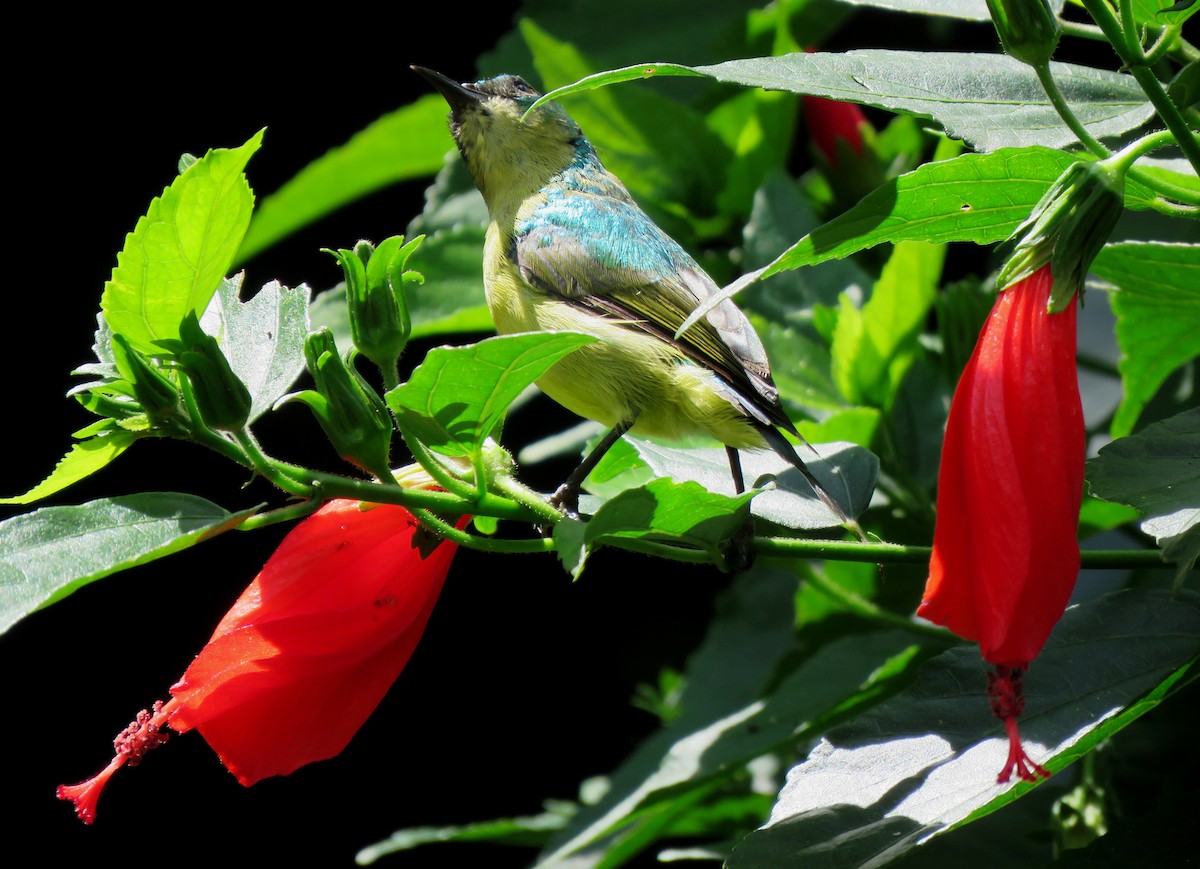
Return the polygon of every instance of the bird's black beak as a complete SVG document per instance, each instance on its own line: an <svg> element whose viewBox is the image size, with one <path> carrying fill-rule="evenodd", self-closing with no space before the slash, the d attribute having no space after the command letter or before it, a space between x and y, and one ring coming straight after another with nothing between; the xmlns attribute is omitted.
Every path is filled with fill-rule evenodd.
<svg viewBox="0 0 1200 869"><path fill-rule="evenodd" d="M438 72L421 66L413 65L411 69L423 77L445 98L451 109L455 120L459 120L464 112L480 110L482 97L480 94Z"/></svg>

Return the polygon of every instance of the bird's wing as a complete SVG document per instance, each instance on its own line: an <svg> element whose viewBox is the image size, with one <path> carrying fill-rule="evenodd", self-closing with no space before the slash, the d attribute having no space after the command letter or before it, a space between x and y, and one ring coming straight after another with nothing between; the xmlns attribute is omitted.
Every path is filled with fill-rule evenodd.
<svg viewBox="0 0 1200 869"><path fill-rule="evenodd" d="M574 305L676 344L693 361L715 372L745 400L746 410L761 422L795 430L779 404L764 347L747 319L731 301L724 301L676 341L674 334L692 311L720 289L698 264L631 201L574 194L544 204L518 223L511 254L527 282L541 292L557 295Z"/></svg>

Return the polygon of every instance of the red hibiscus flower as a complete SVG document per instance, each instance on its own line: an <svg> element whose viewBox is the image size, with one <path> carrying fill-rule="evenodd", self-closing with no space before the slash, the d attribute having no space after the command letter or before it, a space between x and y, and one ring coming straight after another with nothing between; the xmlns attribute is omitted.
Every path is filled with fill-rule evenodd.
<svg viewBox="0 0 1200 869"><path fill-rule="evenodd" d="M1029 663L1036 657L1068 603L1080 565L1076 532L1083 490L1085 435L1076 369L1076 305L1072 300L1059 314L1047 311L1053 279L1049 263L1000 293L955 392L946 431L939 476L937 516L929 578L918 614L980 644L982 657L995 666L987 684L993 712L1005 722L1011 752L998 780L1007 781L1014 769L1022 779L1031 780L1049 773L1028 759L1020 745L1016 722L1022 707L1021 679Z"/></svg>
<svg viewBox="0 0 1200 869"><path fill-rule="evenodd" d="M437 600L457 546L427 534L405 508L336 499L296 526L219 624L212 637L171 690L171 700L144 711L114 742L116 756L100 774L78 785L58 787L58 797L74 801L79 818L91 824L99 795L111 775L123 765L136 765L146 752L167 740L166 727L181 733L196 728L240 782L247 786L271 775L285 775L308 763L337 755L369 716L409 660Z"/></svg>

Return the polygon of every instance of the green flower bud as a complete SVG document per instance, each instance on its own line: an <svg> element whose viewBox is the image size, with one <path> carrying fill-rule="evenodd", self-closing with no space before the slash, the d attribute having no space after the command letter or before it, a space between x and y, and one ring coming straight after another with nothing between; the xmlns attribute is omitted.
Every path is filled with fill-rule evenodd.
<svg viewBox="0 0 1200 869"><path fill-rule="evenodd" d="M252 398L247 388L233 371L217 340L203 331L194 312L190 312L180 324L180 338L155 342L173 354L177 363L187 376L196 405L205 424L212 429L234 431L245 427L252 405Z"/></svg>
<svg viewBox="0 0 1200 869"><path fill-rule="evenodd" d="M112 334L113 355L118 371L131 385L134 397L152 423L158 426L177 415L180 403L179 387L148 359L131 345L122 334Z"/></svg>
<svg viewBox="0 0 1200 869"><path fill-rule="evenodd" d="M1055 50L1061 34L1061 27L1058 19L1048 0L987 0L988 7L1005 53L1018 60L1035 67L1047 63Z"/></svg>
<svg viewBox="0 0 1200 869"><path fill-rule="evenodd" d="M317 389L292 394L282 399L300 401L310 408L339 455L378 476L388 475L388 459L393 430L389 413L383 401L351 364L347 364L338 353L332 334L327 328L308 336L305 347L308 368L314 379Z"/></svg>
<svg viewBox="0 0 1200 869"><path fill-rule="evenodd" d="M418 273L405 270L406 261L423 239L419 236L406 244L403 236L395 236L374 247L367 242L359 242L353 250L330 251L338 260L344 271L352 337L356 348L382 370L393 370L411 335L411 324L403 286L410 281L424 281Z"/></svg>
<svg viewBox="0 0 1200 869"><path fill-rule="evenodd" d="M1062 311L1083 287L1083 281L1091 264L1106 242L1120 215L1123 205L1124 176L1099 162L1079 161L1069 166L1051 186L1027 219L1016 229L1006 242L1016 245L997 277L997 289L1002 290L1027 277L1047 263L1051 265L1053 284L1047 309L1051 312Z"/></svg>

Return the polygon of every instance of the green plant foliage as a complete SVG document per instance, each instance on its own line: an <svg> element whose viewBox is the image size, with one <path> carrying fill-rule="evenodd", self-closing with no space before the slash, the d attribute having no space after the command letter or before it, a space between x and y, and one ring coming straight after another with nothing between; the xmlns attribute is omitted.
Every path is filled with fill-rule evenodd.
<svg viewBox="0 0 1200 869"><path fill-rule="evenodd" d="M437 758L437 774L464 783L456 798L357 854L360 864L418 848L519 850L536 869L613 869L659 861L721 861L727 868L1083 865L1052 851L1129 854L1113 833L1160 829L1120 812L1124 728L1194 684L1200 655L1200 597L1186 586L1200 555L1200 244L1200 146L1193 133L1199 54L1181 30L1200 3L1080 1L1063 22L1040 20L1077 58L1080 36L1102 41L1098 66L1042 61L1048 39L1018 60L1003 53L984 0L721 0L701 6L686 0L525 0L510 32L475 63L483 75L520 74L568 113L633 199L706 270L718 287L678 333L704 318L738 331L747 360L764 353L771 365L729 372L671 358L742 411L764 398L763 425L776 420L773 396L802 437L795 449L819 483L864 532L854 535L792 465L769 450L738 450L745 491L736 491L727 447L700 437L670 443L626 434L574 476L547 460L586 457L604 438L598 423L563 421L535 386L562 358L601 337L566 330L494 336L484 277L523 275L516 236L561 192L539 181L505 213L490 213L448 135L446 101L434 94L396 108L311 163L255 207L250 162L265 138L179 160L180 171L130 231L101 292L94 353L70 394L92 417L74 426L74 446L41 483L0 503L25 506L91 478L142 439L226 458L266 504L230 512L197 495L154 491L16 513L0 522L0 633L98 579L191 548L217 534L303 519L332 498L407 507L403 531L423 553L446 538L479 554L475 579L542 591L543 568L566 594L611 594L614 563L647 583L683 577L701 603L673 599L661 616L643 608L642 585L614 608L653 626L640 638L606 623L613 647L562 648L521 636L533 652L514 665L508 647L479 651L466 636L455 668L416 653L408 664L462 692L480 661L504 673L514 721L533 692L554 702L586 655L629 677L633 723L600 746L582 744L558 707L542 725L593 767L581 783L471 819L494 780L481 757L508 747L466 745ZM1089 459L1078 531L1087 564L1068 609L1026 674L1019 732L1031 755L1055 774L1050 783L997 784L1008 745L977 647L916 616L930 569L943 436L952 399L1019 242L1078 272L1078 370ZM235 267L346 205L413 179L429 181L423 205L394 213L376 241L329 240L351 285L289 288L268 279L247 287ZM1062 248L1023 232L1063 173L1092 175L1121 218L1113 234L1064 206ZM559 176L582 234L593 231L588 208L630 208L587 175L590 153L572 128L549 125L536 135L570 135L575 158ZM559 304L612 315L592 279L615 274L611 261L587 251L570 263ZM316 451L335 471L291 459L301 445L271 414L289 398L312 408L328 441ZM918 47L886 50L854 25L868 15ZM1143 748L1157 768L1188 756L1176 736ZM630 666L611 650L629 639L663 657ZM610 244L659 245L674 265L685 260L646 229ZM649 267L620 271L641 294L662 286ZM54 436L17 411L9 423L23 437ZM532 278L521 316L550 307ZM161 584L169 607L206 590ZM1136 785L1167 805L1178 796L1145 776ZM1040 433L1028 407L994 409ZM746 313L753 335L717 304L728 298ZM577 509L558 482L585 478ZM619 325L670 341L642 318ZM447 606L477 605L464 583ZM334 625L343 615L331 604L313 618ZM397 762L421 750L396 738ZM275 713L272 726L291 727L291 710ZM549 754L525 762L532 780Z"/></svg>
<svg viewBox="0 0 1200 869"><path fill-rule="evenodd" d="M262 143L261 132L238 149L215 149L190 166L155 200L129 236L101 300L101 308L109 327L125 336L135 348L149 354L160 350L155 341L178 338L180 321L190 312L201 314L229 270L249 224L254 198L242 171Z"/></svg>
<svg viewBox="0 0 1200 869"><path fill-rule="evenodd" d="M83 586L107 576L186 549L242 523L255 509L233 514L199 497L180 493L153 493L102 499L78 506L45 508L0 522L0 588L5 589L0 610L0 633L25 616L61 599Z"/></svg>

